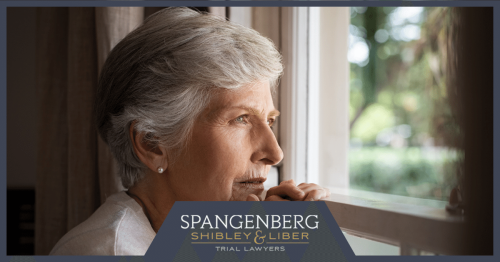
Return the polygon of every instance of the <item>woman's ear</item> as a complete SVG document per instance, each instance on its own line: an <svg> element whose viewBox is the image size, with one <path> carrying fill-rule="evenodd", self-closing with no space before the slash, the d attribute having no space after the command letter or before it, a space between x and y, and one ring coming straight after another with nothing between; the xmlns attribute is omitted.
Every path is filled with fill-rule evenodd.
<svg viewBox="0 0 500 262"><path fill-rule="evenodd" d="M166 170L168 165L166 149L160 145L153 145L144 138L146 134L144 133L140 133L135 131L135 126L136 122L134 120L130 125L129 131L129 135L133 146L133 150L142 163L148 167L152 171L156 173L162 173Z"/></svg>

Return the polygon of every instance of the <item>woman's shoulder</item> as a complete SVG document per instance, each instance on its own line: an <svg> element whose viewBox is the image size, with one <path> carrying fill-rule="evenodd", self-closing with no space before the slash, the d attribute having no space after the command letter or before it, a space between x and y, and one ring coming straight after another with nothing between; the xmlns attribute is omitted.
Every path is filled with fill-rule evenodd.
<svg viewBox="0 0 500 262"><path fill-rule="evenodd" d="M139 204L138 204L124 192L120 192L109 197L104 204L99 207L88 219L71 230L59 240L49 255L144 255L155 236L155 233L151 227Z"/></svg>

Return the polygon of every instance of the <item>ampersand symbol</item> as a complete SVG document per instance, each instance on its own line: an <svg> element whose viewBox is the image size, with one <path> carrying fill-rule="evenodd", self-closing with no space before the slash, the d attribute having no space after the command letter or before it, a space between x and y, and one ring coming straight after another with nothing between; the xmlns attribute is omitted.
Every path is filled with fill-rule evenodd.
<svg viewBox="0 0 500 262"><path fill-rule="evenodd" d="M260 234L258 234L259 232L262 233L261 229L260 231L259 229L257 232L256 230L256 235L254 239L254 241L256 244L260 244L259 245L264 243L264 239L266 238L265 234L264 236L260 236ZM261 241L260 243L258 240L259 238Z"/></svg>

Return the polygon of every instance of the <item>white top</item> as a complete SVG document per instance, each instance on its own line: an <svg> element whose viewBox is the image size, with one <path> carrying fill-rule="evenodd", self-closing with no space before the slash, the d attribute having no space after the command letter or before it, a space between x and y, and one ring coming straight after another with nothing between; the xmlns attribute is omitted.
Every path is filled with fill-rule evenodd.
<svg viewBox="0 0 500 262"><path fill-rule="evenodd" d="M50 255L138 255L143 256L146 252L156 235L143 211L141 206L132 198L123 191L115 194L107 198L104 204L99 207L88 219L71 230L62 237L51 251Z"/></svg>

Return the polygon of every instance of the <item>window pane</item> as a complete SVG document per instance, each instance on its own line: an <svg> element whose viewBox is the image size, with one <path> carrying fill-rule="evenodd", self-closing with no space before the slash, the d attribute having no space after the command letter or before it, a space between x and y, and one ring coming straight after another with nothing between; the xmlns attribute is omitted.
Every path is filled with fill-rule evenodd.
<svg viewBox="0 0 500 262"><path fill-rule="evenodd" d="M348 59L351 67L350 80L350 133L349 172L351 188L430 199L447 200L452 188L458 185L461 175L460 163L464 155L461 145L463 134L457 123L458 115L452 87L448 78L454 58L451 38L453 34L453 9L445 7L352 7Z"/></svg>

